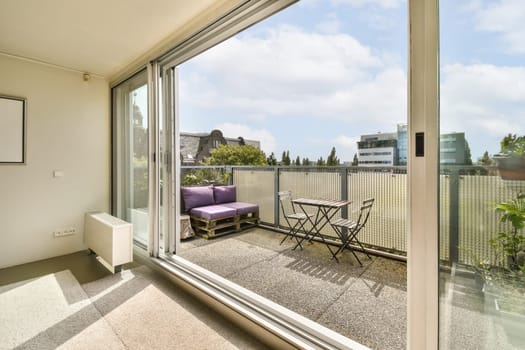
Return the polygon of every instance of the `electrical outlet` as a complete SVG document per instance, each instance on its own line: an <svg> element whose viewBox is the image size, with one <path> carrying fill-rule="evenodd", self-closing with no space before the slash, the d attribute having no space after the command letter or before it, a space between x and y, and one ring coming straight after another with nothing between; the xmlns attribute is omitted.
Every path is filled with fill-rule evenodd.
<svg viewBox="0 0 525 350"><path fill-rule="evenodd" d="M69 228L54 230L53 233L54 237L61 237L65 236L72 235L76 234L76 228L72 227Z"/></svg>

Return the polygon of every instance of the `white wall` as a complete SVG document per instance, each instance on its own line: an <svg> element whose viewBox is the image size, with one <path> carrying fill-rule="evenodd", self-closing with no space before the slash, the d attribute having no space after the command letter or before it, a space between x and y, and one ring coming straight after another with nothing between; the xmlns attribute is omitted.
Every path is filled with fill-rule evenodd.
<svg viewBox="0 0 525 350"><path fill-rule="evenodd" d="M0 55L0 94L27 97L27 152L26 165L0 165L0 268L75 252L84 249L83 240L84 212L94 210L108 211L110 207L110 99L109 84L102 78L93 78L87 82L83 81L81 73L70 71ZM57 229L75 227L78 234L54 239L52 232ZM53 178L53 170L64 171L64 177Z"/></svg>

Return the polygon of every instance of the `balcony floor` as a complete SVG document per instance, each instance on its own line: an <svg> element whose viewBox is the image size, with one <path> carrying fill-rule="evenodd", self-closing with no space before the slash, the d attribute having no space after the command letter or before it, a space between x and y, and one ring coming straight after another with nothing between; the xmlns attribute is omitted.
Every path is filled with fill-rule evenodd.
<svg viewBox="0 0 525 350"><path fill-rule="evenodd" d="M291 250L295 242L288 239L281 245L282 234L261 228L255 228L244 232L225 236L210 240L195 238L182 242L180 256L265 297L369 347L377 349L406 349L406 263L374 256L370 260L363 253L357 253L363 264L362 268L348 250L338 256L340 263L330 259L331 255L325 245L318 243L306 243L304 250Z"/></svg>

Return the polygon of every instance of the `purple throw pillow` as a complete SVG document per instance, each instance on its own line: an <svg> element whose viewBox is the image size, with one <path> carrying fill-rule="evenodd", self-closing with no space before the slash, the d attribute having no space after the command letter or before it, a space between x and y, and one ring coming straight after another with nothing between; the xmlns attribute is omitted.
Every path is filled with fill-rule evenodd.
<svg viewBox="0 0 525 350"><path fill-rule="evenodd" d="M184 203L185 211L187 212L191 210L192 208L210 205L214 205L214 194L212 186L200 186L196 187L181 187L181 190Z"/></svg>
<svg viewBox="0 0 525 350"><path fill-rule="evenodd" d="M225 203L235 202L236 200L236 189L235 185L231 185L227 186L219 186L213 187L214 196L216 204Z"/></svg>

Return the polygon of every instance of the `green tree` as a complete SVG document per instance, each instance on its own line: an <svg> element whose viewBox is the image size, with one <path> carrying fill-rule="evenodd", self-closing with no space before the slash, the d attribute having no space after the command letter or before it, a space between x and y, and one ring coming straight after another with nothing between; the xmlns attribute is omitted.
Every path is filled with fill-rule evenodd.
<svg viewBox="0 0 525 350"><path fill-rule="evenodd" d="M221 169L190 169L189 173L185 174L182 180L182 186L207 185L211 184L220 185L224 185L229 184L230 177L230 173L222 172Z"/></svg>
<svg viewBox="0 0 525 350"><path fill-rule="evenodd" d="M473 164L472 160L471 151L468 143L465 139L465 165L471 165Z"/></svg>
<svg viewBox="0 0 525 350"><path fill-rule="evenodd" d="M325 159L324 161L323 157L320 157L317 161L316 165L319 166L325 166L326 164Z"/></svg>
<svg viewBox="0 0 525 350"><path fill-rule="evenodd" d="M276 166L277 164L277 159L276 159L274 154L273 151L267 159L267 161L268 165L272 166Z"/></svg>
<svg viewBox="0 0 525 350"><path fill-rule="evenodd" d="M283 165L289 166L291 164L291 160L289 155L289 151L283 151L281 163Z"/></svg>
<svg viewBox="0 0 525 350"><path fill-rule="evenodd" d="M482 157L478 159L478 164L481 165L486 166L490 166L494 164L494 162L491 158L488 153L488 151L485 151Z"/></svg>
<svg viewBox="0 0 525 350"><path fill-rule="evenodd" d="M358 166L358 158L357 153L355 153L351 164L353 166Z"/></svg>
<svg viewBox="0 0 525 350"><path fill-rule="evenodd" d="M336 151L335 147L333 147L327 159L326 164L326 165L331 166L341 165L340 164L340 162L337 156L336 155Z"/></svg>
<svg viewBox="0 0 525 350"><path fill-rule="evenodd" d="M311 164L311 160L310 162L309 158L303 158L302 163L303 166L310 166Z"/></svg>
<svg viewBox="0 0 525 350"><path fill-rule="evenodd" d="M297 165L297 166L301 165L301 161L299 156L297 156L295 161L295 165Z"/></svg>
<svg viewBox="0 0 525 350"><path fill-rule="evenodd" d="M241 146L239 145L219 145L218 148L211 151L211 156L204 159L203 164L206 165L266 165L267 161L265 153L254 146L248 145Z"/></svg>

